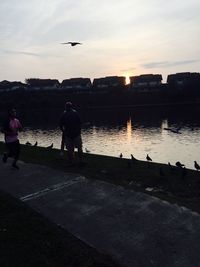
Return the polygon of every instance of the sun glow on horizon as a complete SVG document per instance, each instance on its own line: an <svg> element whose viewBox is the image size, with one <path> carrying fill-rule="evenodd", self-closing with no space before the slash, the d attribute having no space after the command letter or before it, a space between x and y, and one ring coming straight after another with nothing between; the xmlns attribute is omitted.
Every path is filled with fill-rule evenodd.
<svg viewBox="0 0 200 267"><path fill-rule="evenodd" d="M130 80L129 75L125 75L125 83L126 85L130 83Z"/></svg>
<svg viewBox="0 0 200 267"><path fill-rule="evenodd" d="M123 73L120 74L122 75L119 75L125 77L125 85L129 84L130 82L130 76L133 76L131 74L127 72L123 72Z"/></svg>

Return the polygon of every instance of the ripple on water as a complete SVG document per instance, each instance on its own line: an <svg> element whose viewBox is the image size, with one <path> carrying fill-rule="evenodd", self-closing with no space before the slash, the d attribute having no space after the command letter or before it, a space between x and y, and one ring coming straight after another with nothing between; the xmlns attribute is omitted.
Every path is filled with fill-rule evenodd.
<svg viewBox="0 0 200 267"><path fill-rule="evenodd" d="M196 127L192 130L188 127L183 127L181 130L182 134L171 133L168 131L162 131L160 127L156 128L146 128L143 126L138 127L137 129L129 127L113 126L111 127L95 127L91 124L86 126L88 127L83 129L82 134L83 142L83 146L88 148L93 153L114 156L118 157L121 152L124 158L129 158L132 153L137 159L145 160L146 155L148 152L155 162L159 162L175 164L176 161L180 161L186 164L186 167L193 169L193 161L195 160L200 163L200 155L199 151L200 145L200 128ZM21 143L25 144L28 140L32 145L37 141L39 146L48 146L53 143L55 148L60 148L61 140L61 133L58 128L52 129L44 129L36 128L38 129L25 128L23 132L20 133L20 137ZM3 134L0 132L0 141L4 140Z"/></svg>

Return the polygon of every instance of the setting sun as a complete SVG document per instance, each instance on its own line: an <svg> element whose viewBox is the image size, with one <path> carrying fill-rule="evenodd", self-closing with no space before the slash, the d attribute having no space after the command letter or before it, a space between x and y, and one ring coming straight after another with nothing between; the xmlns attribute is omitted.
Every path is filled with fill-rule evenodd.
<svg viewBox="0 0 200 267"><path fill-rule="evenodd" d="M130 80L129 75L125 75L125 81L126 85L130 83Z"/></svg>

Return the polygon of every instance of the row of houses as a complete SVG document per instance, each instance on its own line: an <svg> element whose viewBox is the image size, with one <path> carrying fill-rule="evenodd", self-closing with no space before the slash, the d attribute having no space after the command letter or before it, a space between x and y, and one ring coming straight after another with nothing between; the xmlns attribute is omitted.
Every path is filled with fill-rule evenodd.
<svg viewBox="0 0 200 267"><path fill-rule="evenodd" d="M26 79L24 83L20 82L16 82L4 81L0 82L0 91L12 91L20 89L29 90L67 90L70 92L102 92L113 89L122 89L126 87L127 89L141 92L146 91L158 91L162 89L167 87L173 89L179 89L187 87L191 87L200 88L200 73L192 72L186 72L173 74L168 75L167 79L167 83L162 83L162 74L145 74L137 76L133 76L129 77L130 81L130 84L126 85L126 77L120 76L111 76L100 78L94 79L92 83L90 78L72 78L63 80L61 83L56 79L44 79L34 78Z"/></svg>

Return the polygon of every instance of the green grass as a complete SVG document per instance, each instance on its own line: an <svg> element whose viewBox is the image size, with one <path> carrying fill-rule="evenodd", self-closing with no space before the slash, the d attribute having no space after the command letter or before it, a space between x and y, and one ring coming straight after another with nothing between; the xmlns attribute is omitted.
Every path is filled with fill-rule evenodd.
<svg viewBox="0 0 200 267"><path fill-rule="evenodd" d="M67 154L66 151L63 158L59 157L59 149L53 149L49 150L43 147L30 147L23 144L21 158L26 162L38 163L62 170L72 172L77 172L91 179L103 180L114 184L119 185L139 191L148 192L144 189L148 187L155 188L158 192L152 192L151 194L179 203L182 205L184 200L188 200L189 204L192 199L200 197L200 172L187 169L187 173L185 177L182 177L182 169L178 168L174 166L170 169L168 165L164 164L142 161L139 160L135 161L113 157L84 153L84 162L86 163L85 167L81 168L77 164L73 167L67 167ZM164 176L161 175L161 169Z"/></svg>
<svg viewBox="0 0 200 267"><path fill-rule="evenodd" d="M19 201L0 192L0 211L3 219L0 222L0 235L5 244L1 242L0 253L5 256L0 257L0 266L71 266L73 267L78 266L86 267L97 266L118 266L104 255L99 253L71 235L66 231L57 227ZM168 165L156 163L148 163L144 161L137 161L84 153L84 162L87 164L83 167L79 167L77 163L74 167L67 167L67 156L66 151L62 159L59 155L59 149L49 149L41 147L33 147L25 145L21 145L21 154L20 159L28 163L37 163L68 172L78 173L83 175L90 179L102 180L116 185L120 185L126 188L152 195L172 203L183 206L200 213L200 172L192 170L187 170L186 176L182 178L182 170L176 167L170 169ZM0 142L0 154L5 150L4 144ZM155 189L150 192L146 191L147 187ZM161 168L164 175L159 172ZM28 260L32 263L26 264Z"/></svg>

